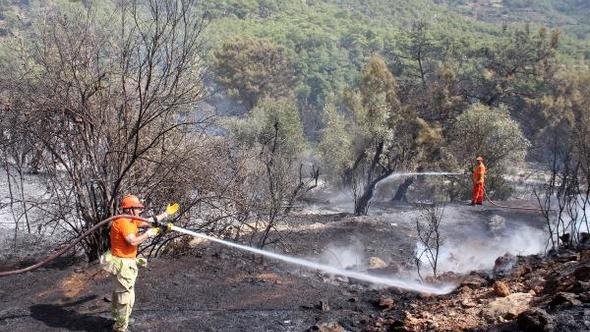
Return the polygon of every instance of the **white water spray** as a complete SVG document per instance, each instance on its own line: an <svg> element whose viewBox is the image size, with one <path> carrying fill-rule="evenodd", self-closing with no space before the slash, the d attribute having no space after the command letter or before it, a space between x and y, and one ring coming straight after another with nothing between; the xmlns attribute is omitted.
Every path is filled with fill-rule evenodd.
<svg viewBox="0 0 590 332"><path fill-rule="evenodd" d="M388 180L388 179L392 179L398 177L419 176L440 176L461 175L465 175L464 173L452 172L400 172L396 173L393 173L381 181L384 182Z"/></svg>
<svg viewBox="0 0 590 332"><path fill-rule="evenodd" d="M274 253L259 249L215 238L202 233L198 233L175 226L171 230L181 233L206 239L218 243L271 258L289 263L306 267L312 269L324 271L329 273L348 277L353 279L365 281L376 284L385 285L407 290L438 295L447 294L456 288L452 285L446 285L438 286L423 284L417 282L407 281L396 279L374 276L358 272L346 270L327 265L317 263L302 259Z"/></svg>

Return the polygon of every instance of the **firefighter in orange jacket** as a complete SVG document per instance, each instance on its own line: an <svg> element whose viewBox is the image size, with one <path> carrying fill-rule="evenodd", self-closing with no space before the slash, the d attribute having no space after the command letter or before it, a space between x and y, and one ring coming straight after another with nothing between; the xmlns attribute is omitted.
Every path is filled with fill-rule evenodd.
<svg viewBox="0 0 590 332"><path fill-rule="evenodd" d="M112 313L115 321L113 331L126 331L130 321L130 317L135 301L135 283L138 273L138 265L145 265L147 260L137 257L139 244L160 233L160 227L150 227L153 225L164 225L164 221L175 215L179 207L177 203L167 205L166 211L157 216L150 218L150 223L122 217L116 219L111 223L110 235L111 249L100 258L104 269L113 275L114 288L112 300ZM136 195L125 195L121 201L120 207L123 213L139 217L144 210L144 206ZM141 234L138 228L150 228ZM169 222L166 226L169 230L173 225Z"/></svg>
<svg viewBox="0 0 590 332"><path fill-rule="evenodd" d="M485 178L486 168L483 163L483 159L480 155L476 159L477 164L474 168L472 177L473 185L473 189L471 205L482 205L484 197L484 192Z"/></svg>

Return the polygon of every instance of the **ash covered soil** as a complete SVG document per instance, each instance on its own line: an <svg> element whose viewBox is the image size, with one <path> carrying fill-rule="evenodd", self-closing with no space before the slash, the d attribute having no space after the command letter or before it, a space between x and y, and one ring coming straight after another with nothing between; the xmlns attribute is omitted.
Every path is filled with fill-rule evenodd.
<svg viewBox="0 0 590 332"><path fill-rule="evenodd" d="M202 243L193 249L191 255L178 258L155 258L150 260L148 268L140 270L136 288L136 303L132 316L135 320L130 331L292 331L315 330L325 331L450 330L519 330L519 317L531 307L546 311L531 317L547 321L543 326L556 329L583 330L590 327L590 314L588 280L590 274L578 269L590 266L590 255L564 252L559 260L515 257L536 252L543 239L534 239L544 224L538 213L489 207L473 207L454 205L446 208L443 231L447 240L442 262L443 271L459 270L465 274L444 273L442 279L456 284L458 288L450 294L436 297L403 290L382 287L305 269L208 243ZM321 215L300 212L278 227L280 244L268 247L275 252L342 265L377 274L413 278L411 257L415 244L413 225L417 209L410 205L388 204L377 205L370 216L354 217L341 213ZM74 258L63 258L48 266L32 272L0 279L0 331L106 331L111 329L110 311L111 278L95 265L89 265ZM25 261L7 258L0 262L0 271L23 266L44 256L38 256ZM504 281L510 294L495 295L495 281ZM566 312L575 309L571 315L579 324L554 315L554 311ZM493 312L487 309L503 305L492 302L502 298L509 303ZM503 310L521 306L521 312ZM495 258L511 252L498 262ZM523 206L523 202L511 202L515 206ZM480 271L469 274L470 268ZM554 285L567 284L565 288Z"/></svg>

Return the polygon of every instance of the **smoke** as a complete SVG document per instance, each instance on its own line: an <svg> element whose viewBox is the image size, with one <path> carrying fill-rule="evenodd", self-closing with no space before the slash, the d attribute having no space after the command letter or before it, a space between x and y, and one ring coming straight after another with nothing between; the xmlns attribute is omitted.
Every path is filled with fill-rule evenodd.
<svg viewBox="0 0 590 332"><path fill-rule="evenodd" d="M497 258L507 253L515 255L528 255L541 253L545 250L547 242L547 235L544 230L525 225L509 225L501 216L493 216L489 222L487 231L474 227L474 231L455 236L451 233L446 235L439 252L438 269L439 273L450 271L458 273L467 273L473 270L487 270L492 269ZM424 248L423 243L416 243L416 251ZM423 258L422 263L423 267L428 267L428 262Z"/></svg>
<svg viewBox="0 0 590 332"><path fill-rule="evenodd" d="M348 213L354 211L354 201L352 193L349 191L331 191L327 189L322 191L316 191L309 195L315 199L316 203L307 204L298 210L300 214L317 215L322 215L338 213Z"/></svg>
<svg viewBox="0 0 590 332"><path fill-rule="evenodd" d="M316 260L320 263L344 269L349 269L360 270L366 268L366 257L364 253L364 245L357 239L353 239L349 245L343 245L329 244Z"/></svg>
<svg viewBox="0 0 590 332"><path fill-rule="evenodd" d="M388 278L380 276L376 276L364 273L335 267L300 258L279 254L264 250L220 239L201 233L194 232L174 225L171 230L181 233L205 239L241 250L257 254L290 264L297 265L311 269L320 271L335 275L337 275L378 285L384 285L412 291L434 294L438 295L450 293L456 287L450 284L438 285L433 285L425 284L415 281L398 278Z"/></svg>

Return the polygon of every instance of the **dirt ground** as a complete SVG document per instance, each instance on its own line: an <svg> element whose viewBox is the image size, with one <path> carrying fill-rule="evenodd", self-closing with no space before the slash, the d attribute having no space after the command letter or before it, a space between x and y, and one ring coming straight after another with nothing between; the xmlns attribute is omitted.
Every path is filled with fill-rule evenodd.
<svg viewBox="0 0 590 332"><path fill-rule="evenodd" d="M195 250L195 255L175 259L159 258L150 260L148 268L140 270L136 288L135 322L130 331L301 331L335 321L346 331L363 331L384 312L380 298L387 297L395 299L395 312L388 312L389 317L412 309L412 303L424 296L416 293L352 281L257 257L205 242ZM110 277L96 267L65 258L47 267L20 275L0 278L0 331L102 331L110 329ZM376 205L369 217L354 217L341 213L318 215L298 213L281 229L282 245L270 249L298 257L315 258L332 253L338 261L346 258L340 255L349 247L361 252L353 259L362 261L357 264L366 267L368 257L380 257L394 271L408 267L415 242L412 231L417 209L410 205L386 204ZM483 246L503 245L491 241L506 239L513 230L524 225L538 229L543 227L541 217L533 212L500 209L493 207L473 207L454 205L447 209L444 233L452 237L448 242L457 248L468 236ZM0 261L0 271L31 262ZM502 220L500 233L490 226L490 220Z"/></svg>

